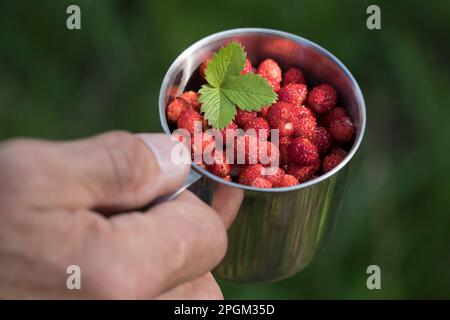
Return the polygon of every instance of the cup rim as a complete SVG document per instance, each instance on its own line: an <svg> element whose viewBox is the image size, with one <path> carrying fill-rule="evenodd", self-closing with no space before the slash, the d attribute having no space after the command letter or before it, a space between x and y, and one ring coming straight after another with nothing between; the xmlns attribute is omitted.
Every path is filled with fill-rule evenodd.
<svg viewBox="0 0 450 320"><path fill-rule="evenodd" d="M161 86L158 100L160 120L161 125L165 133L171 134L165 114L166 105L164 101L171 75L180 63L188 56L210 42L234 36L253 34L258 35L270 35L294 41L317 51L333 62L344 74L350 81L356 97L361 114L361 121L357 135L353 144L345 159L330 171L315 178L291 187L269 188L258 188L237 183L230 181L226 181L195 164L191 162L191 168L202 175L214 180L215 182L250 191L267 192L275 193L280 192L292 191L306 188L319 183L331 177L344 168L353 157L361 144L364 134L366 123L366 108L364 98L360 88L354 77L343 63L326 49L311 41L300 36L286 32L273 29L261 28L237 28L227 30L212 34L201 39L191 45L178 56L170 66L165 75Z"/></svg>

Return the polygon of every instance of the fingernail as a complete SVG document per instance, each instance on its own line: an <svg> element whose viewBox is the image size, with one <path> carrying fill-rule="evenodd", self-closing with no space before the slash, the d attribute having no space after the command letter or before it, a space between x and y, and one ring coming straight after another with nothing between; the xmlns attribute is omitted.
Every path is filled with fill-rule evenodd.
<svg viewBox="0 0 450 320"><path fill-rule="evenodd" d="M182 144L172 140L170 136L157 133L159 134L137 134L149 148L155 157L161 170L165 175L173 177L175 176L186 175L190 165L190 157L189 150Z"/></svg>

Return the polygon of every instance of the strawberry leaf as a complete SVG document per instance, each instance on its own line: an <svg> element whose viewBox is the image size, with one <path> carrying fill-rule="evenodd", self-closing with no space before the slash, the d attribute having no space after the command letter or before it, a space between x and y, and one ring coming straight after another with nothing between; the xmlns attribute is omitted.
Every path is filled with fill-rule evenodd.
<svg viewBox="0 0 450 320"><path fill-rule="evenodd" d="M234 119L236 112L235 106L221 90L220 88L215 88L208 85L203 85L199 92L200 93L199 102L202 103L202 112L204 112L204 117L214 128L221 129L227 126Z"/></svg>

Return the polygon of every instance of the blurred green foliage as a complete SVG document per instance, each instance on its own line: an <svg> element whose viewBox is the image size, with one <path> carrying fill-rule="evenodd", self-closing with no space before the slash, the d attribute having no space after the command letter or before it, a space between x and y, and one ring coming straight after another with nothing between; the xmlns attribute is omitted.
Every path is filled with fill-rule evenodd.
<svg viewBox="0 0 450 320"><path fill-rule="evenodd" d="M368 115L368 125L363 146L353 162L344 205L334 236L328 247L307 269L293 277L276 283L245 285L220 282L227 298L450 298L450 127L447 122L450 118L450 1L444 1L259 1L230 0L218 2L176 1L30 0L30 1L0 1L0 138L27 136L55 139L77 138L113 129L123 129L135 132L158 131L157 96L164 73L177 55L192 43L209 34L237 27L262 27L278 29L306 37L333 52L352 72L359 82L366 99ZM70 32L66 27L66 9L69 4L79 4L82 12L82 30ZM366 9L369 4L379 4L382 12L382 30L371 31L366 28ZM366 267L372 264L380 265L382 272L382 290L369 291L366 287Z"/></svg>

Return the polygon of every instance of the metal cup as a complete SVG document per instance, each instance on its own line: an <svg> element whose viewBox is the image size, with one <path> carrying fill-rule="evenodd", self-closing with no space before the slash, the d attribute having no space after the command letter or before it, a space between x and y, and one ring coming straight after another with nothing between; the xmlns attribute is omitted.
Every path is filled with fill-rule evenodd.
<svg viewBox="0 0 450 320"><path fill-rule="evenodd" d="M224 184L244 190L244 198L235 221L229 230L228 237L229 241L227 255L214 272L222 278L238 282L257 282L272 281L288 277L306 267L330 237L341 202L348 163L357 150L362 140L366 121L365 103L359 86L349 71L339 60L326 50L314 43L299 36L275 30L254 28L230 30L214 34L202 39L191 46L178 56L165 75L160 92L159 101L159 110L162 127L167 134L171 132L165 114L165 109L169 100L190 85L191 77L205 58L209 56L234 39L243 45L251 61L256 64L266 58L273 58L285 69L291 66L297 66L301 68L312 85L324 82L332 84L338 91L340 100L347 109L356 127L356 137L346 159L332 170L314 179L292 187L268 189L261 189L225 181L192 163L191 181L195 180L195 176L202 177L189 188L210 205L215 184Z"/></svg>

